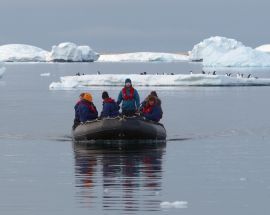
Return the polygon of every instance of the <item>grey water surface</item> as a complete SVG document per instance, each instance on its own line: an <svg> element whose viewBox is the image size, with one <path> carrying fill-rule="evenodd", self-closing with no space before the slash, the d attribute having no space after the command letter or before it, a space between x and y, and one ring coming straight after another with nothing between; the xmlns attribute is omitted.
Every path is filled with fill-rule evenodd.
<svg viewBox="0 0 270 215"><path fill-rule="evenodd" d="M73 118L73 107L81 91L49 91L49 84L65 75L73 75L78 72L90 74L99 71L103 73L139 73L145 71L149 73L163 72L188 73L192 69L194 73L202 71L200 64L178 63L134 63L48 64L6 64L7 70L0 82L0 108L0 214L41 214L189 214L270 214L270 142L269 101L270 87L193 87L155 88L162 101L164 116L162 120L167 130L168 138L166 145L142 149L129 150L94 148L86 144L73 144L70 137ZM270 69L216 69L219 74L231 71L235 74L240 71L246 75L250 73L260 77L270 77ZM94 101L99 110L101 109L101 91L107 89L115 99L120 88L110 88L88 88L94 97ZM184 206L179 208L162 208L160 204L166 202L185 201ZM142 99L153 89L144 87L138 89ZM50 77L41 77L40 73L50 73ZM208 72L215 69L203 68Z"/></svg>

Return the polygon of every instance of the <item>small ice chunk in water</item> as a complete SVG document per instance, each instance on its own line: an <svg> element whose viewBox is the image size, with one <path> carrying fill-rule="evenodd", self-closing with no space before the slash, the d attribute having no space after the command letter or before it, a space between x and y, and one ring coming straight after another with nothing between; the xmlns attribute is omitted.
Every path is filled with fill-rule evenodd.
<svg viewBox="0 0 270 215"><path fill-rule="evenodd" d="M104 191L104 193L109 193L109 189L107 188L105 188Z"/></svg>
<svg viewBox="0 0 270 215"><path fill-rule="evenodd" d="M47 77L51 75L50 73L43 73L39 75L42 77Z"/></svg>
<svg viewBox="0 0 270 215"><path fill-rule="evenodd" d="M160 205L161 208L187 208L188 206L188 202L186 201L177 201L173 202L163 201L165 202L161 202Z"/></svg>

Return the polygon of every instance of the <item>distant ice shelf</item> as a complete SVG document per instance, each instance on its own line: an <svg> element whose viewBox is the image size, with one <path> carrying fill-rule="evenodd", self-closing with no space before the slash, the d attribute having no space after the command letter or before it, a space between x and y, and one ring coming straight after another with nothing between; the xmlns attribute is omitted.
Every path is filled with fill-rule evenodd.
<svg viewBox="0 0 270 215"><path fill-rule="evenodd" d="M135 52L133 53L111 54L104 54L99 56L98 62L171 62L186 61L190 60L188 55L180 54L169 53L151 52Z"/></svg>
<svg viewBox="0 0 270 215"><path fill-rule="evenodd" d="M126 78L130 78L134 86L158 86L162 87L169 86L270 86L270 79L258 79L254 77L248 78L244 78L240 76L234 77L223 75L194 74L184 75L186 74L164 75L153 75L123 74L104 74L100 75L90 75L72 76L68 76L60 77L60 82L52 82L49 87L49 89L54 90L61 90L78 89L87 87L104 86L123 86Z"/></svg>

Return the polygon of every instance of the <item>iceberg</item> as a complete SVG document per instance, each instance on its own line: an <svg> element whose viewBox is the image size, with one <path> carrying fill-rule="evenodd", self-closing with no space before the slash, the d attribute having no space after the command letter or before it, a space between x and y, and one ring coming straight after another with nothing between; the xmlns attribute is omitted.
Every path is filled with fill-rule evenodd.
<svg viewBox="0 0 270 215"><path fill-rule="evenodd" d="M0 46L0 61L9 62L45 62L49 53L49 52L34 46L22 44L7 44L9 45L4 45Z"/></svg>
<svg viewBox="0 0 270 215"><path fill-rule="evenodd" d="M187 61L189 60L189 56L184 54L162 53L156 52L137 52L133 53L113 54L104 54L99 56L98 62L170 62Z"/></svg>
<svg viewBox="0 0 270 215"><path fill-rule="evenodd" d="M99 54L95 52L88 46L78 46L74 43L69 42L65 42L55 46L53 46L49 56L49 60L51 61L60 62L91 62L95 61L99 58Z"/></svg>
<svg viewBox="0 0 270 215"><path fill-rule="evenodd" d="M270 54L270 44L264 44L266 45L262 45L254 49L256 49L256 50Z"/></svg>
<svg viewBox="0 0 270 215"><path fill-rule="evenodd" d="M211 37L202 41L194 46L192 50L189 54L190 60L194 61L203 60L203 65L206 67L270 67L270 55L243 45L242 43L233 39L222 37L217 36L215 37Z"/></svg>
<svg viewBox="0 0 270 215"><path fill-rule="evenodd" d="M92 75L70 76L66 76L60 77L60 82L52 82L49 87L49 89L54 90L62 90L79 89L87 87L104 86L122 86L126 78L130 78L134 86L158 86L162 87L175 86L270 86L270 79L260 79L252 77L250 78L244 78L239 75L235 77L224 75L193 74L161 75L155 75L121 74L105 74L101 75Z"/></svg>

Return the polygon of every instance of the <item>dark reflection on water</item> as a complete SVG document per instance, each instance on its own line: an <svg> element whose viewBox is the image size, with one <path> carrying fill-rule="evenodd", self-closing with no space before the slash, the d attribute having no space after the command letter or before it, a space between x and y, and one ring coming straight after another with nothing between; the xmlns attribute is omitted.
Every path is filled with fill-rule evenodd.
<svg viewBox="0 0 270 215"><path fill-rule="evenodd" d="M160 210L160 205L161 199L160 193L162 189L162 158L165 152L166 142L154 143L144 143L143 147L141 142L139 145L134 142L128 142L129 146L123 143L95 144L87 143L74 143L75 172L77 191L77 197L82 207L92 208L100 205L105 210L115 210L125 213L131 213L137 211L155 211Z"/></svg>

